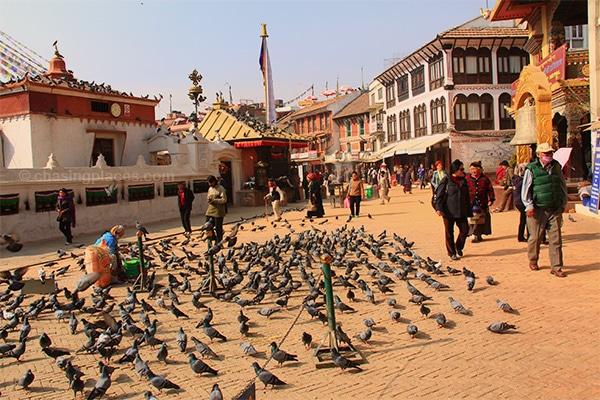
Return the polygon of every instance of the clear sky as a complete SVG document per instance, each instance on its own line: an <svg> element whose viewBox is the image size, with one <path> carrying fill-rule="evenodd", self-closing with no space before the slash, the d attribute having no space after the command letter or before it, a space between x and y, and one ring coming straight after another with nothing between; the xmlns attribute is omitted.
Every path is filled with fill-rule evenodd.
<svg viewBox="0 0 600 400"><path fill-rule="evenodd" d="M188 114L194 109L187 95L191 82L187 76L196 68L204 78L201 83L207 100L203 106L214 102L219 90L228 101L230 85L234 104L245 98L258 102L264 101L263 84L258 62L261 44L261 23L267 23L268 45L273 73L275 97L286 101L294 99L314 84L314 94L321 99L320 93L327 88L335 90L336 82L355 88L365 85L391 65L390 60L406 56L434 38L436 34L479 16L479 7L486 8L486 0L248 0L242 1L118 0L0 0L0 29L47 59L53 56L53 41L58 40L58 48L77 79L109 84L114 89L140 95L164 95L157 109L157 119L170 111L169 95L172 95L172 108ZM496 3L489 0L489 9Z"/></svg>

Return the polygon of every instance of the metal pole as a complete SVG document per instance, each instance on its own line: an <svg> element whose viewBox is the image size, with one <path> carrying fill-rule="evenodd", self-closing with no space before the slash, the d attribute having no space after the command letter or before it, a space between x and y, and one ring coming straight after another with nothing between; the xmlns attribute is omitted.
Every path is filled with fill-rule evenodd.
<svg viewBox="0 0 600 400"><path fill-rule="evenodd" d="M337 342L335 333L336 325L334 305L333 298L333 291L332 286L330 265L332 258L330 254L326 254L321 256L321 260L322 264L324 281L325 290L326 302L328 313L328 325L330 333L330 347L334 346L338 349Z"/></svg>
<svg viewBox="0 0 600 400"><path fill-rule="evenodd" d="M139 265L138 269L139 277L140 290L143 290L144 286L144 276L145 270L144 266L143 247L142 239L143 233L141 230L137 230L136 234L137 238L137 242L139 255Z"/></svg>
<svg viewBox="0 0 600 400"><path fill-rule="evenodd" d="M216 291L216 281L215 277L214 264L213 255L209 253L209 292L212 293ZM212 241L213 233L212 229L206 231L207 239L208 249L209 251L212 246Z"/></svg>

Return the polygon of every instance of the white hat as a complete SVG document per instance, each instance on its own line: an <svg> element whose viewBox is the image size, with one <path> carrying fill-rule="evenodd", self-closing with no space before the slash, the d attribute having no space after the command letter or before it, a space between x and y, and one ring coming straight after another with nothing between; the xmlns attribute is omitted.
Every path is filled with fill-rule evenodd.
<svg viewBox="0 0 600 400"><path fill-rule="evenodd" d="M550 144L546 143L542 143L538 145L536 149L536 153L543 153L550 152L554 152L555 150Z"/></svg>

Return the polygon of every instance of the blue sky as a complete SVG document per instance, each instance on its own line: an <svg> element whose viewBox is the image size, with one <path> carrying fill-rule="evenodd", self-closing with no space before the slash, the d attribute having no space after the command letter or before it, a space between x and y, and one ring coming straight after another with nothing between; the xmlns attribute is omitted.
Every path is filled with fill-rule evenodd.
<svg viewBox="0 0 600 400"><path fill-rule="evenodd" d="M247 99L263 102L264 92L258 62L261 43L261 23L266 23L269 35L268 44L273 72L275 98L287 101L296 98L313 84L316 97L328 86L334 89L338 78L340 86L360 87L364 81L365 86L389 66L389 60L407 55L434 38L437 33L461 24L478 16L480 7L486 8L486 0L344 0L285 0L241 1L119 0L38 1L22 0L0 0L0 29L47 59L53 56L52 43L57 39L60 52L77 78L89 81L105 82L115 89L139 95L164 95L157 109L158 119L169 112L172 94L172 108L189 114L194 107L186 95L191 84L187 76L195 67L204 77L202 83L207 105L215 101L215 92L222 91L226 101L229 97L227 82L231 87L234 103ZM489 8L496 2L489 0Z"/></svg>

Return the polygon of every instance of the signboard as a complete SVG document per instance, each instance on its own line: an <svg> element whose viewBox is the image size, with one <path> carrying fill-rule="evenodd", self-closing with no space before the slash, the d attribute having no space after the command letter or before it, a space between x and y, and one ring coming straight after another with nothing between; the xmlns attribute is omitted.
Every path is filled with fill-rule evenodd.
<svg viewBox="0 0 600 400"><path fill-rule="evenodd" d="M291 159L301 160L302 159L318 158L318 155L316 150L312 150L312 151L297 153L292 153L291 155Z"/></svg>
<svg viewBox="0 0 600 400"><path fill-rule="evenodd" d="M590 203L589 208L591 212L598 213L599 198L600 180L600 131L595 131L596 137L596 143L594 157L593 166L593 174L592 189L590 199Z"/></svg>
<svg viewBox="0 0 600 400"><path fill-rule="evenodd" d="M554 85L560 79L565 79L566 74L565 70L566 66L566 43L553 52L537 64L547 77L550 86ZM514 99L519 82L519 78L511 84L511 97Z"/></svg>
<svg viewBox="0 0 600 400"><path fill-rule="evenodd" d="M565 79L566 50L566 43L553 52L548 56L542 60L538 65L548 78L550 86L558 82L559 79Z"/></svg>

